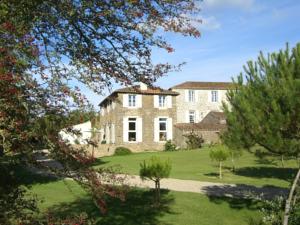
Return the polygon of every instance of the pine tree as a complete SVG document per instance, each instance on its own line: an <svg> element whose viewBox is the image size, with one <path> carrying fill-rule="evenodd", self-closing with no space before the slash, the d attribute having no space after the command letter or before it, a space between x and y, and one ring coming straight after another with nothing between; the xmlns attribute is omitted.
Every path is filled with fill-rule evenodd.
<svg viewBox="0 0 300 225"><path fill-rule="evenodd" d="M288 156L299 157L300 153L300 43L291 51L288 46L279 52L270 54L266 57L261 53L256 62L250 61L244 68L245 73L241 73L234 82L236 87L228 93L228 98L230 106L224 104L225 113L227 117L228 129L223 135L223 139L226 144L230 146L249 148L257 143L271 153L281 156ZM292 200L293 193L287 201L288 206ZM296 177L299 177L300 169Z"/></svg>

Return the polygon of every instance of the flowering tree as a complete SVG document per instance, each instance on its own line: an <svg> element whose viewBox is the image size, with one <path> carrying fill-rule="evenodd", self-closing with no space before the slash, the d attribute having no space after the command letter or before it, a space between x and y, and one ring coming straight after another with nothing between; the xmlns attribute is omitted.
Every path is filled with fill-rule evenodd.
<svg viewBox="0 0 300 225"><path fill-rule="evenodd" d="M122 190L112 185L105 184L102 179L118 182L110 172L96 171L89 166L94 159L82 149L74 149L69 145L61 141L58 135L58 131L62 124L68 126L66 116L71 109L78 108L88 108L89 104L76 83L81 83L98 93L115 82L126 85L138 81L142 81L150 85L159 78L171 70L179 67L168 64L153 64L151 58L151 52L153 48L160 48L172 53L173 49L159 33L163 31L198 37L199 33L192 23L191 16L199 11L192 0L155 0L151 1L129 0L112 1L86 0L41 1L37 0L2 0L0 4L0 160L1 171L8 171L1 174L1 182L0 202L1 210L0 223L9 224L13 218L22 218L17 206L21 204L23 209L35 209L34 205L23 197L20 187L13 174L9 172L12 165L25 164L32 164L37 165L33 152L41 147L49 149L51 156L64 165L64 169L55 172L71 177L77 181L92 194L99 208L105 211L105 203L102 195L107 194L123 198ZM102 174L109 177L102 177L98 174Z"/></svg>

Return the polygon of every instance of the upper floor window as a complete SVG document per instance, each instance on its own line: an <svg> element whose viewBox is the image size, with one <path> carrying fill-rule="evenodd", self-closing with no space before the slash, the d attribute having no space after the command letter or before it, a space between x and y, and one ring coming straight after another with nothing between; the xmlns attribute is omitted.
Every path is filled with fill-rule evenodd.
<svg viewBox="0 0 300 225"><path fill-rule="evenodd" d="M189 110L189 123L195 123L195 111L191 110L190 112Z"/></svg>
<svg viewBox="0 0 300 225"><path fill-rule="evenodd" d="M162 95L159 95L159 107L166 107L166 96Z"/></svg>
<svg viewBox="0 0 300 225"><path fill-rule="evenodd" d="M128 106L131 107L136 107L136 95L134 95L130 94L129 96L128 94Z"/></svg>
<svg viewBox="0 0 300 225"><path fill-rule="evenodd" d="M167 139L167 118L159 118L159 141L166 141Z"/></svg>
<svg viewBox="0 0 300 225"><path fill-rule="evenodd" d="M136 120L138 119L134 118L128 118L128 140L129 142L133 142L137 141L137 122Z"/></svg>
<svg viewBox="0 0 300 225"><path fill-rule="evenodd" d="M195 102L195 91L193 90L189 90L188 93L188 98L189 102Z"/></svg>
<svg viewBox="0 0 300 225"><path fill-rule="evenodd" d="M218 91L211 91L211 101L214 102L218 102Z"/></svg>

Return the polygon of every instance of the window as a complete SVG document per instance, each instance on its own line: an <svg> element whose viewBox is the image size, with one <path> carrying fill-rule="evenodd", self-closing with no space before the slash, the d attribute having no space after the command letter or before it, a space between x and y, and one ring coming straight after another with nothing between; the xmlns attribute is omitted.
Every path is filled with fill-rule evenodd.
<svg viewBox="0 0 300 225"><path fill-rule="evenodd" d="M129 142L133 142L137 141L137 134L136 130L137 132L136 127L137 127L136 120L138 119L134 118L128 118L128 140Z"/></svg>
<svg viewBox="0 0 300 225"><path fill-rule="evenodd" d="M189 111L189 123L195 123L195 111Z"/></svg>
<svg viewBox="0 0 300 225"><path fill-rule="evenodd" d="M166 107L166 96L162 95L159 95L159 107Z"/></svg>
<svg viewBox="0 0 300 225"><path fill-rule="evenodd" d="M218 102L218 92L216 91L211 91L211 101L214 102Z"/></svg>
<svg viewBox="0 0 300 225"><path fill-rule="evenodd" d="M165 118L159 118L159 141L166 141L167 139L167 119Z"/></svg>
<svg viewBox="0 0 300 225"><path fill-rule="evenodd" d="M128 106L131 107L135 107L136 105L136 95L128 95Z"/></svg>
<svg viewBox="0 0 300 225"><path fill-rule="evenodd" d="M188 96L189 102L195 102L195 91L193 90L189 90L188 92Z"/></svg>

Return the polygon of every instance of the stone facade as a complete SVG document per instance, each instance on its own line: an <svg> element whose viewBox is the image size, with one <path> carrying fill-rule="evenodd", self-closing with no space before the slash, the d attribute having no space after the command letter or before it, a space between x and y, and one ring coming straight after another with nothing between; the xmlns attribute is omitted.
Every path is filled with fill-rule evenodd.
<svg viewBox="0 0 300 225"><path fill-rule="evenodd" d="M114 151L115 147L122 146L128 148L135 152L149 150L163 150L165 141L161 141L157 138L159 118L165 118L166 122L166 138L172 140L173 138L173 124L176 123L176 98L177 93L170 91L148 89L144 90L137 89L127 91L123 90L114 92L110 97L104 100L100 105L101 106L99 123L97 123L96 127L99 131L96 137L99 146L97 151L103 151L109 154ZM129 95L135 95L136 106L132 107L128 105ZM158 96L165 96L165 107L159 107ZM133 119L134 128L135 132L131 132L130 123ZM132 138L129 134L130 132L134 134L135 139L128 140Z"/></svg>
<svg viewBox="0 0 300 225"><path fill-rule="evenodd" d="M171 89L179 94L176 98L177 104L176 108L177 112L177 123L189 123L189 115L190 111L195 111L195 123L199 123L210 111L216 111L220 112L224 110L222 110L222 102L228 103L226 96L227 90L222 90L218 89L214 90L187 89L175 89L177 88ZM217 102L212 102L212 91L217 91ZM194 101L189 101L189 90L194 91Z"/></svg>

